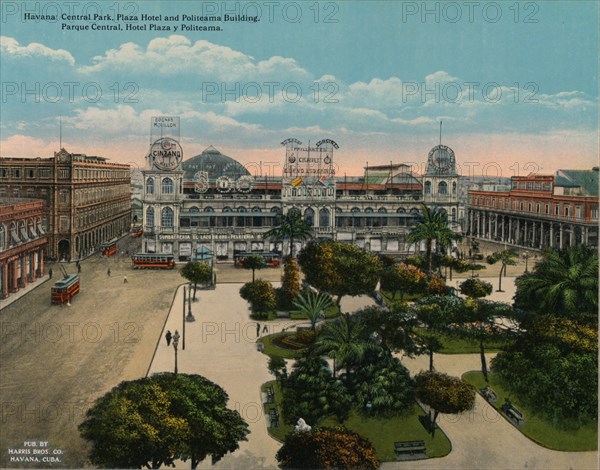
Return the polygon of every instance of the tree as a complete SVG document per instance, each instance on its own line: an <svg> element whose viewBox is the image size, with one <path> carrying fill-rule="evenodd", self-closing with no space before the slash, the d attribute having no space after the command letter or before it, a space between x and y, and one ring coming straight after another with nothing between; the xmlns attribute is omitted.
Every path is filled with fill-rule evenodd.
<svg viewBox="0 0 600 470"><path fill-rule="evenodd" d="M316 293L310 289L306 294L299 294L298 299L292 303L298 308L300 314L301 313L307 316L311 323L311 329L315 331L317 322L324 314L324 310L330 307L332 303L330 296L321 292Z"/></svg>
<svg viewBox="0 0 600 470"><path fill-rule="evenodd" d="M368 307L354 314L354 317L360 318L364 324L368 334L376 340L383 349L391 353L401 351L410 357L418 351L416 340L416 329L418 321L412 311L407 307L406 303L393 303L389 309L376 306Z"/></svg>
<svg viewBox="0 0 600 470"><path fill-rule="evenodd" d="M537 263L532 271L517 278L516 283L515 306L534 314L541 315L547 314L586 322L592 325L597 325L598 319L598 253L594 250L581 246L568 248L564 251L548 251L544 252L542 259Z"/></svg>
<svg viewBox="0 0 600 470"><path fill-rule="evenodd" d="M286 363L284 358L279 356L269 356L268 368L270 373L274 375L277 381L287 378L287 368Z"/></svg>
<svg viewBox="0 0 600 470"><path fill-rule="evenodd" d="M244 284L240 290L240 294L242 298L250 302L253 313L266 313L275 309L276 303L275 291L274 290L271 283L263 279L261 279Z"/></svg>
<svg viewBox="0 0 600 470"><path fill-rule="evenodd" d="M511 249L499 252L497 252L487 257L488 264L494 264L499 261L501 262L501 268L499 274L499 286L497 292L503 292L501 282L502 284L502 275L506 276L507 265L517 265L515 258L518 258L518 253Z"/></svg>
<svg viewBox="0 0 600 470"><path fill-rule="evenodd" d="M351 316L347 313L335 321L327 323L322 329L314 345L314 351L318 354L325 354L334 360L334 376L337 362L337 367L342 367L346 369L346 379L349 379L352 369L359 366L365 355L368 350L376 347L376 344L370 340L365 325L359 317Z"/></svg>
<svg viewBox="0 0 600 470"><path fill-rule="evenodd" d="M422 372L415 376L415 392L418 399L430 407L434 410L434 415L430 422L433 436L435 431L437 418L440 412L452 414L457 414L466 411L473 407L475 400L475 388L458 377L452 377L446 374L430 371Z"/></svg>
<svg viewBox="0 0 600 470"><path fill-rule="evenodd" d="M404 293L413 294L419 292L423 287L426 276L420 269L415 266L403 263L396 263L382 271L380 283L381 289L390 292L400 292L400 300L404 300Z"/></svg>
<svg viewBox="0 0 600 470"><path fill-rule="evenodd" d="M244 440L249 432L248 426L238 412L227 408L228 396L222 388L199 375L176 374L159 374L133 381L123 382L95 402L94 406L87 411L85 420L79 427L82 437L91 442L90 460L96 466L112 468L158 468L162 465L173 465L175 459L190 460L194 469L209 453L216 460L239 447L239 441Z"/></svg>
<svg viewBox="0 0 600 470"><path fill-rule="evenodd" d="M203 262L198 262L190 261L180 269L180 275L189 281L189 282L194 284L194 289L193 300L196 301L196 292L198 284L205 284L212 281L212 268L207 264Z"/></svg>
<svg viewBox="0 0 600 470"><path fill-rule="evenodd" d="M380 464L374 448L370 442L356 433L343 428L324 428L315 430L289 433L286 437L283 445L276 455L280 468L285 469L321 469L332 470L337 469L378 470Z"/></svg>
<svg viewBox="0 0 600 470"><path fill-rule="evenodd" d="M356 296L370 293L375 289L381 273L381 262L378 257L354 245L328 240L319 242L311 242L300 252L298 260L305 276L305 281L318 289L338 297L336 304L340 305L341 299L344 295Z"/></svg>
<svg viewBox="0 0 600 470"><path fill-rule="evenodd" d="M277 218L279 225L268 231L264 235L264 239L271 239L277 241L282 241L288 239L290 242L290 257L294 258L294 240L305 240L312 237L312 229L302 218L300 210L296 208L291 208L286 215L279 214Z"/></svg>
<svg viewBox="0 0 600 470"><path fill-rule="evenodd" d="M278 291L278 307L282 309L290 309L293 305L293 300L297 297L300 292L300 272L296 258L287 257L283 268L282 284Z"/></svg>
<svg viewBox="0 0 600 470"><path fill-rule="evenodd" d="M459 290L462 294L474 299L484 297L491 294L493 289L492 284L486 281L476 278L468 278L459 285Z"/></svg>
<svg viewBox="0 0 600 470"><path fill-rule="evenodd" d="M523 405L549 418L557 428L563 428L570 424L581 425L598 419L598 333L597 328L578 321L547 315L533 319L525 332L518 336L514 344L498 354L491 362L492 368L504 387L516 396Z"/></svg>
<svg viewBox="0 0 600 470"><path fill-rule="evenodd" d="M246 269L252 269L252 282L255 282L255 271L262 269L267 266L264 257L259 255L249 255L244 259L243 266Z"/></svg>
<svg viewBox="0 0 600 470"><path fill-rule="evenodd" d="M412 228L407 238L407 242L415 244L424 240L426 243L426 252L428 263L428 273L432 273L433 240L436 240L436 246L444 248L450 247L452 241L460 241L463 236L451 230L448 225L448 216L446 212L438 208L429 209L424 203L422 206L422 213L417 222Z"/></svg>

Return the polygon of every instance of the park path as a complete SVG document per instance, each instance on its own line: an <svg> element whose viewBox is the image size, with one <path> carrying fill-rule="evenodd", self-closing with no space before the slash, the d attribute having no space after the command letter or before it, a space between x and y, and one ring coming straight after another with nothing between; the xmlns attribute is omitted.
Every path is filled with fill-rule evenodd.
<svg viewBox="0 0 600 470"><path fill-rule="evenodd" d="M184 352L180 341L178 360L179 372L201 374L224 388L230 397L229 407L237 409L248 423L251 432L247 441L240 443L240 449L226 456L216 466L211 466L209 458L198 466L202 469L240 469L277 468L275 454L281 445L268 435L266 421L262 411L261 384L273 378L267 371L267 357L256 350L256 322L250 319L247 302L239 297L240 284L217 284L216 290L198 291L199 300L191 305L196 322L186 324L186 347ZM420 461L383 463L382 469L474 469L580 469L584 470L597 468L597 452L573 453L553 451L539 446L525 437L502 417L481 398L477 396L475 408L470 412L457 416L440 414L439 424L452 442L453 450L447 457ZM457 376L480 367L479 355L445 355L435 354L434 363L437 370ZM174 366L174 352L172 347L168 348L163 338L159 343L149 373L172 371ZM183 315L182 308L183 296L181 287L176 295L165 329L182 333ZM342 312L352 312L374 303L370 297L347 297L342 298ZM276 321L261 324L261 328L267 325L269 335L306 322L281 319ZM428 367L428 356L401 359L413 375ZM506 292L492 294L491 299L509 301L514 293L512 279L506 279ZM188 468L189 463L177 462L177 468ZM494 355L488 354L488 360Z"/></svg>

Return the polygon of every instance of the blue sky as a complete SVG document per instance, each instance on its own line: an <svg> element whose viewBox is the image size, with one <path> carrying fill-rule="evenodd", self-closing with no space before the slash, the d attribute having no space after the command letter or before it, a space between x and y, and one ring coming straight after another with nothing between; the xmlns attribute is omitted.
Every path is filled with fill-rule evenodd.
<svg viewBox="0 0 600 470"><path fill-rule="evenodd" d="M188 158L211 144L244 163L283 160L281 141L290 136L308 142L331 137L341 145L336 154L338 167L348 174L358 174L367 161L370 165L394 162L424 163L429 149L438 142L439 121L444 120L444 142L455 150L458 162L478 171L497 163L504 176L527 173L533 167L546 174L560 168L588 168L598 163L598 3L593 1L547 2L250 2L79 2L71 13L136 14L140 22L142 14L181 16L179 21L145 22L170 27L186 24L220 25L224 31L64 31L61 24L90 25L95 21L60 19L61 13L69 13L69 3L2 2L0 72L2 80L1 143L3 156L50 156L58 147L58 121L62 121L64 146L72 151L99 155L141 166L149 140L151 115L181 115L181 141ZM181 20L184 14L207 14L216 7L215 15L260 13L260 22L199 23ZM59 14L58 21L24 21L26 10L34 14ZM100 25L125 25L124 21L96 21Z"/></svg>

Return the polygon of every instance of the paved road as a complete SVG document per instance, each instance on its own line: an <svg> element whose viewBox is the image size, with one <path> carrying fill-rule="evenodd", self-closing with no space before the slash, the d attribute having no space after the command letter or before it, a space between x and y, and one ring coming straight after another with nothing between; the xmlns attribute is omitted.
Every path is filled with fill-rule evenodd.
<svg viewBox="0 0 600 470"><path fill-rule="evenodd" d="M135 379L145 376L169 310L176 286L183 280L177 271L131 271L129 258L123 257L103 258L96 256L82 261L81 291L70 306L50 306L51 281L40 286L4 309L0 315L0 402L1 406L0 441L0 468L8 465L8 448L21 447L26 439L47 440L51 448L62 449L64 457L61 466L79 468L87 465L87 445L79 436L77 427L94 400L122 381ZM75 264L65 266L69 273L76 272ZM61 270L53 264L54 280ZM111 277L106 276L110 266ZM127 274L128 284L123 282Z"/></svg>

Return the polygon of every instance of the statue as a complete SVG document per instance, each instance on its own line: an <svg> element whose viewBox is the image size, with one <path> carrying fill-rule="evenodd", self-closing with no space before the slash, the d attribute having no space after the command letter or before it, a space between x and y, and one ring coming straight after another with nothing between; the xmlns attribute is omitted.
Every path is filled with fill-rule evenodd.
<svg viewBox="0 0 600 470"><path fill-rule="evenodd" d="M297 422L297 424L294 429L297 432L311 431L312 427L307 424L303 418L299 418Z"/></svg>

